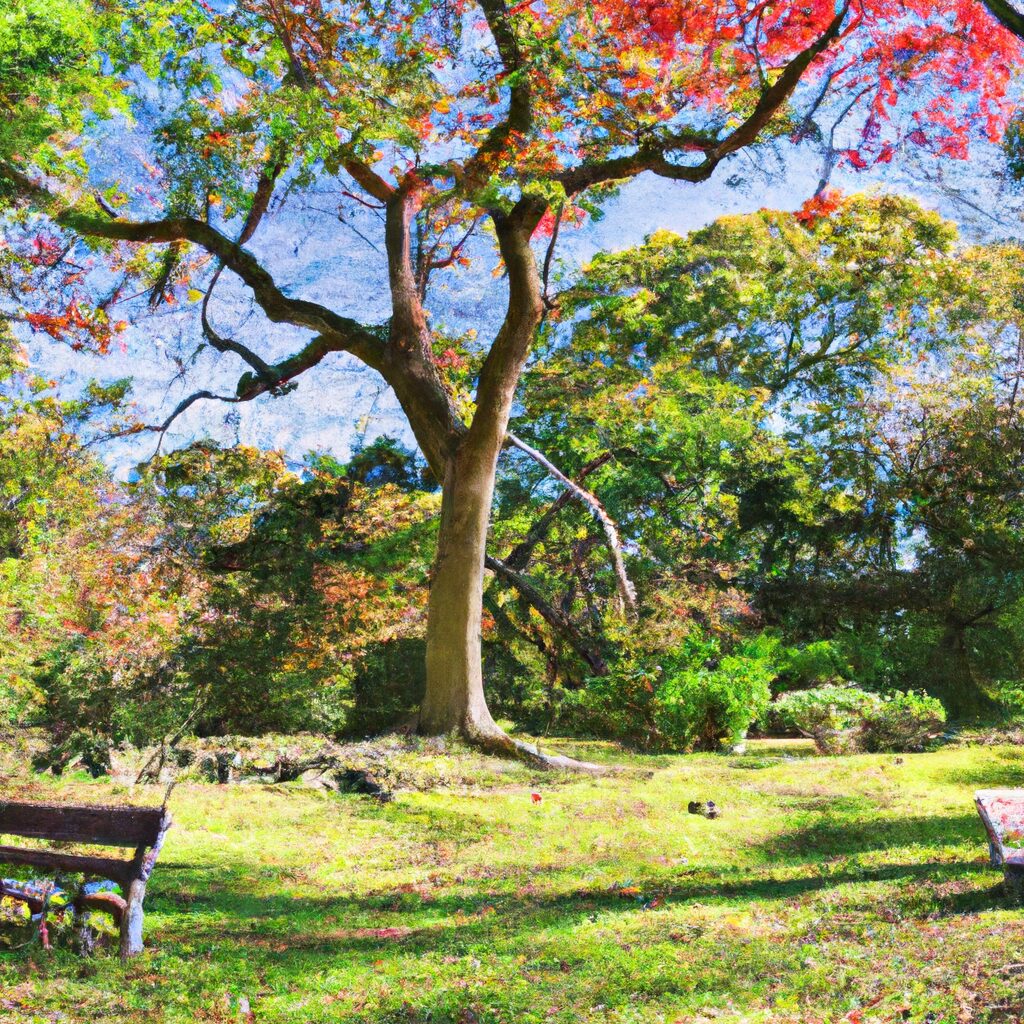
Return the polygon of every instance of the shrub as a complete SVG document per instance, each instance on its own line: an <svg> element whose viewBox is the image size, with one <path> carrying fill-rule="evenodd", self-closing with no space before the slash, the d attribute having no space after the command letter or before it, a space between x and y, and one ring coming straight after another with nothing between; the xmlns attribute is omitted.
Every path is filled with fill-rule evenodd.
<svg viewBox="0 0 1024 1024"><path fill-rule="evenodd" d="M616 740L638 750L646 751L662 748L662 739L656 725L655 701L661 673L659 666L640 665L627 661L616 666L609 675L589 678L584 689L564 693L559 713L569 729L578 733Z"/></svg>
<svg viewBox="0 0 1024 1024"><path fill-rule="evenodd" d="M833 640L820 640L803 645L785 648L781 653L779 689L784 691L805 689L849 679L850 667L841 647Z"/></svg>
<svg viewBox="0 0 1024 1024"><path fill-rule="evenodd" d="M824 754L854 753L860 750L875 751L915 751L923 749L929 738L939 730L946 720L945 710L939 701L922 693L898 691L884 697L851 686L828 685L809 690L790 692L778 698L774 706L781 719L813 739L818 750Z"/></svg>
<svg viewBox="0 0 1024 1024"><path fill-rule="evenodd" d="M921 692L894 693L885 697L880 704L868 711L861 728L861 741L864 749L871 751L917 751L923 749L930 738L940 731L946 720L946 712L940 701Z"/></svg>
<svg viewBox="0 0 1024 1024"><path fill-rule="evenodd" d="M765 714L771 698L770 685L776 674L771 656L775 645L764 637L740 647L735 654L725 657L713 668L687 669L667 677L660 688L656 705L656 721L659 733L671 749L694 750L716 750L724 740L733 745L741 740L749 726Z"/></svg>
<svg viewBox="0 0 1024 1024"><path fill-rule="evenodd" d="M774 707L782 721L814 740L817 750L824 754L839 754L855 752L860 746L860 730L867 714L881 702L879 697L851 686L827 685L811 689L786 693L776 700Z"/></svg>
<svg viewBox="0 0 1024 1024"><path fill-rule="evenodd" d="M589 679L585 690L565 695L563 714L577 729L615 739L641 750L674 751L717 750L722 741L737 742L748 727L765 713L770 700L770 685L775 676L774 660L778 642L764 635L738 646L733 653L719 658L717 642L706 638L685 644L675 652L662 652L661 664L652 663L652 659L622 660L608 676Z"/></svg>
<svg viewBox="0 0 1024 1024"><path fill-rule="evenodd" d="M1006 719L1015 723L1024 720L1024 681L1018 680L999 680L991 685L991 695L998 705Z"/></svg>

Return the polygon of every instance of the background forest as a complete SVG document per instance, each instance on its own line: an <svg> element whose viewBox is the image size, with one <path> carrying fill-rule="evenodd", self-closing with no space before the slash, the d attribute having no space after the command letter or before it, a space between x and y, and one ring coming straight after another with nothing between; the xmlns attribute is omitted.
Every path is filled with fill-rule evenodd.
<svg viewBox="0 0 1024 1024"><path fill-rule="evenodd" d="M1022 250L1015 244L966 245L949 222L900 195L824 192L795 213L769 211L726 217L684 237L661 230L637 247L599 255L563 290L525 372L500 468L487 567L484 632L486 686L494 713L529 732L607 737L647 751L707 750L739 741L750 728L808 730L851 700L844 686L883 696L890 715L941 730L942 708L952 721L991 721L1024 713L1024 426L1018 392L1024 371ZM71 401L28 367L25 349L8 336L0 348L0 711L9 727L42 726L49 746L39 767L79 762L106 772L112 746L153 744L169 736L314 732L341 738L373 734L408 722L422 696L425 611L441 496L420 456L386 435L364 444L345 462L322 450L297 461L278 451L200 441L145 462L127 482L115 479L101 459L103 439L140 431L129 382L90 386ZM469 337L438 337L434 345L455 377L472 382L482 358Z"/></svg>

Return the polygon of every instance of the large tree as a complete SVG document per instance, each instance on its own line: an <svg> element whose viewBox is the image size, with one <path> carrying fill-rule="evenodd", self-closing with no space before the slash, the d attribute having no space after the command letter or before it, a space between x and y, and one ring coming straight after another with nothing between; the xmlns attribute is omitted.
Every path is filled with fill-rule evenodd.
<svg viewBox="0 0 1024 1024"><path fill-rule="evenodd" d="M174 411L211 397L239 403L282 392L333 353L349 353L379 373L393 390L444 496L428 618L427 685L418 727L427 734L453 730L494 751L516 749L487 711L481 668L481 599L493 481L518 383L546 308L550 246L563 220L578 220L618 184L644 172L684 184L705 181L736 152L767 141L811 138L824 112L855 107L861 130L839 156L858 167L892 158L902 144L923 147L940 156L963 156L974 131L997 137L1006 116L1006 89L1019 47L978 2L936 6L929 0L806 0L796 3L661 0L577 2L318 0L95 0L91 3L15 0L0 22L1 191L12 213L6 238L17 257L7 273L12 314L51 336L104 350L118 330L111 310L137 287L155 308L176 297L196 302L195 339L247 366L232 396L201 387ZM347 267L331 267L339 302L318 302L291 294L258 231L275 213L275 197L321 193L327 188L380 216L380 247L386 254L389 311L383 323L365 323L339 310ZM497 246L501 322L491 341L479 348L473 379L459 388L456 363L430 327L428 291L432 271L462 266L473 229L490 231ZM277 359L214 326L209 300L219 280L240 280L266 319L312 335L287 358ZM126 140L111 160L110 134Z"/></svg>

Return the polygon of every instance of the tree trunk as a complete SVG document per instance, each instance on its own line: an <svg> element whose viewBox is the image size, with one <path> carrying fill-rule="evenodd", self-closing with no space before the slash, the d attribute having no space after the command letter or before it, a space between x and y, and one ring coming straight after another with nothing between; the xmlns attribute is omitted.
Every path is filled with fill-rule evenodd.
<svg viewBox="0 0 1024 1024"><path fill-rule="evenodd" d="M508 304L504 320L482 365L477 383L476 410L467 428L433 360L430 337L410 261L408 197L398 196L387 208L387 241L393 305L391 360L386 378L391 383L434 474L442 481L442 503L437 551L428 607L425 693L418 719L418 732L431 736L455 732L485 751L514 755L548 767L569 767L602 772L602 767L546 755L510 737L493 722L484 695L481 634L486 543L499 454L503 448L515 391L543 312L539 278L529 238L547 207L543 200L525 197L508 213L491 213L508 280Z"/></svg>
<svg viewBox="0 0 1024 1024"><path fill-rule="evenodd" d="M460 438L450 432L443 462L442 503L437 552L429 600L426 655L427 685L419 722L420 731L431 735L457 731L476 745L495 751L514 752L518 746L494 723L486 704L483 686L481 630L486 543L498 458L503 446L516 387L543 312L537 270L530 244L530 235L547 206L542 202L523 199L509 215L493 214L493 222L508 279L508 303L504 320L483 363L477 382L475 415Z"/></svg>
<svg viewBox="0 0 1024 1024"><path fill-rule="evenodd" d="M931 657L931 672L925 686L928 692L942 701L951 721L968 722L990 717L997 709L995 703L983 690L974 673L969 650L968 627L960 622L952 621L946 623L941 637Z"/></svg>
<svg viewBox="0 0 1024 1024"><path fill-rule="evenodd" d="M483 684L481 638L483 581L486 541L500 444L482 450L468 438L447 465L443 486L441 516L434 575L429 598L426 659L427 683L418 726L423 734L437 735L455 731L487 749L511 752L512 742L494 723L486 703Z"/></svg>

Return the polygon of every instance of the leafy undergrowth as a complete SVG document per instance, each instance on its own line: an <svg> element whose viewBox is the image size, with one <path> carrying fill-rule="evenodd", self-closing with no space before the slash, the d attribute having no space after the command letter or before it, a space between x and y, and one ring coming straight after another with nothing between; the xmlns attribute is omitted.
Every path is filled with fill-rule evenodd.
<svg viewBox="0 0 1024 1024"><path fill-rule="evenodd" d="M451 782L432 792L401 790L391 804L297 787L181 785L171 797L175 821L147 897L146 952L124 970L110 954L87 960L32 948L0 956L0 1021L84 1022L432 1022L839 1022L1006 1022L1024 1019L1024 914L1004 900L971 799L975 787L1024 785L1024 751L1011 747L959 747L922 755L817 758L803 744L753 743L747 756L629 757L593 746L563 744L564 752L618 759L639 770L599 778L546 775L468 755L422 751L423 772ZM36 779L5 787L5 792L71 800L160 802L160 787L131 791L110 783ZM687 801L711 799L724 810L717 821L687 814Z"/></svg>

